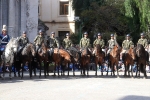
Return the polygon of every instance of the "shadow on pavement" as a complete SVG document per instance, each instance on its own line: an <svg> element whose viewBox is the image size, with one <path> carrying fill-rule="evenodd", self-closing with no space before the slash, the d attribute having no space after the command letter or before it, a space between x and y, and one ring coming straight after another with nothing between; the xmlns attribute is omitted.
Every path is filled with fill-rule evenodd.
<svg viewBox="0 0 150 100"><path fill-rule="evenodd" d="M141 96L132 95L128 96L127 96L120 99L118 100L150 100L150 97L145 96Z"/></svg>

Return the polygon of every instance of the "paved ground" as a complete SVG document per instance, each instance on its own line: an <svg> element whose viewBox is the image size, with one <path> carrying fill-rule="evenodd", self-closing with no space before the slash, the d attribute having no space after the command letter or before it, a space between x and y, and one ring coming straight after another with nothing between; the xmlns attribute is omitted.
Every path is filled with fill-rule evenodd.
<svg viewBox="0 0 150 100"><path fill-rule="evenodd" d="M148 77L147 79L143 79L143 73L140 79L136 78L127 78L123 77L123 72L120 72L120 78L108 76L100 76L96 77L94 76L94 72L90 71L90 76L88 77L79 75L79 72L76 72L77 76L73 77L73 76L66 77L68 76L55 77L51 76L52 74L45 79L43 76L39 79L38 75L32 78L34 79L29 79L28 73L25 73L25 77L21 80L19 77L13 78L11 81L7 76L5 80L0 80L0 100L150 100L150 73L148 73ZM100 74L100 72L97 73Z"/></svg>

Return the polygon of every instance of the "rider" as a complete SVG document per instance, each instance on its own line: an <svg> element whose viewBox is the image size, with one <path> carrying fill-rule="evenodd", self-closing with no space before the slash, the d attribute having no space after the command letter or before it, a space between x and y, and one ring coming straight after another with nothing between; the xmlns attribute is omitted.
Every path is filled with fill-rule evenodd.
<svg viewBox="0 0 150 100"><path fill-rule="evenodd" d="M134 44L130 39L130 34L128 34L127 33L126 38L122 43L122 48L123 48L121 53L120 54L120 59L123 63L124 59L124 55L126 52L126 51L130 49L130 47L134 46Z"/></svg>
<svg viewBox="0 0 150 100"><path fill-rule="evenodd" d="M87 47L88 49L90 46L90 39L88 37L88 33L86 32L85 31L84 36L85 37L81 38L80 42L79 46L80 44L80 51L82 51L82 49Z"/></svg>
<svg viewBox="0 0 150 100"><path fill-rule="evenodd" d="M22 37L21 35L20 37L18 41L19 41L19 45L18 54L20 54L23 49L27 44L28 42L29 44L29 40L27 36L26 35L26 31L23 31L22 33Z"/></svg>
<svg viewBox="0 0 150 100"><path fill-rule="evenodd" d="M107 45L109 49L108 49L107 53L106 60L109 61L109 58L110 52L116 44L117 45L119 44L117 42L114 38L114 34L111 34L111 38L108 42Z"/></svg>
<svg viewBox="0 0 150 100"><path fill-rule="evenodd" d="M141 37L138 41L138 44L144 45L142 46L144 47L146 52L147 52L146 55L147 53L147 64L149 61L149 56L148 52L147 51L148 46L148 42L146 38L145 39L145 34L143 33L141 33Z"/></svg>
<svg viewBox="0 0 150 100"><path fill-rule="evenodd" d="M90 39L88 37L88 33L86 32L85 31L84 35L83 39L82 37L79 44L81 53L82 51L82 49L87 48L88 48L89 51L92 51L89 49L90 45ZM93 60L93 58L94 58L92 54L91 53L92 58L91 56L91 60ZM80 53L80 57L81 59L81 55Z"/></svg>
<svg viewBox="0 0 150 100"><path fill-rule="evenodd" d="M43 32L42 30L39 30L39 35L36 36L34 40L34 44L36 45L36 51L37 53L39 49L44 41L44 37Z"/></svg>
<svg viewBox="0 0 150 100"><path fill-rule="evenodd" d="M50 49L49 53L51 57L54 50L54 48L58 48L58 52L59 51L60 45L59 46L59 42L55 37L55 32L51 32L51 37L48 37L47 42L50 48Z"/></svg>
<svg viewBox="0 0 150 100"><path fill-rule="evenodd" d="M2 32L2 34L0 34L1 43L0 46L0 51L4 51L5 47L9 41L10 39L9 35L7 33L7 26L5 25L3 25Z"/></svg>
<svg viewBox="0 0 150 100"><path fill-rule="evenodd" d="M66 51L68 48L73 46L72 42L70 38L70 34L68 33L66 33L66 38L64 39L62 45L64 49L65 47Z"/></svg>
<svg viewBox="0 0 150 100"><path fill-rule="evenodd" d="M105 52L104 45L105 47L104 39L103 41L101 33L98 33L97 35L97 39L93 42L93 46L97 46L95 45L98 44L101 46L103 52ZM95 50L94 49L93 54L95 54Z"/></svg>

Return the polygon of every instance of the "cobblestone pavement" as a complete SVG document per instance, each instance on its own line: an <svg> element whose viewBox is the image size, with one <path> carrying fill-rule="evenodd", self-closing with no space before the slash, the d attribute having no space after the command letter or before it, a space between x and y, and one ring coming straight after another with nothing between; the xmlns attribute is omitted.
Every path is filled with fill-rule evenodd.
<svg viewBox="0 0 150 100"><path fill-rule="evenodd" d="M95 77L93 71L89 71L90 76L89 77L85 76L80 76L79 74L81 73L77 72L76 73L77 76L73 77L71 72L69 77L65 76L56 77L52 76L51 77L52 73L46 78L45 79L43 75L39 80L39 76L34 76L31 80L27 72L22 80L20 77L16 77L10 80L7 76L5 80L0 80L0 100L150 100L150 73L146 74L149 76L148 77L147 79L143 79L143 74L141 74L141 78L136 78L126 77L126 79L123 75L123 72L120 72L120 78L110 76L105 76L106 73L104 73L104 76L100 76L100 72L98 72L99 76Z"/></svg>

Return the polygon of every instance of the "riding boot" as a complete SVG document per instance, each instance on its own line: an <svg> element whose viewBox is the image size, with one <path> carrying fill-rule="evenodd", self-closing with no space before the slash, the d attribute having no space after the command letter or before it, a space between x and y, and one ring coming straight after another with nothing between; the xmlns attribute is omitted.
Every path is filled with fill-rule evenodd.
<svg viewBox="0 0 150 100"><path fill-rule="evenodd" d="M125 57L126 54L124 52L122 55L122 59L120 60L123 64L124 63Z"/></svg>
<svg viewBox="0 0 150 100"><path fill-rule="evenodd" d="M110 53L108 53L105 58L106 63L109 63L110 59Z"/></svg>

